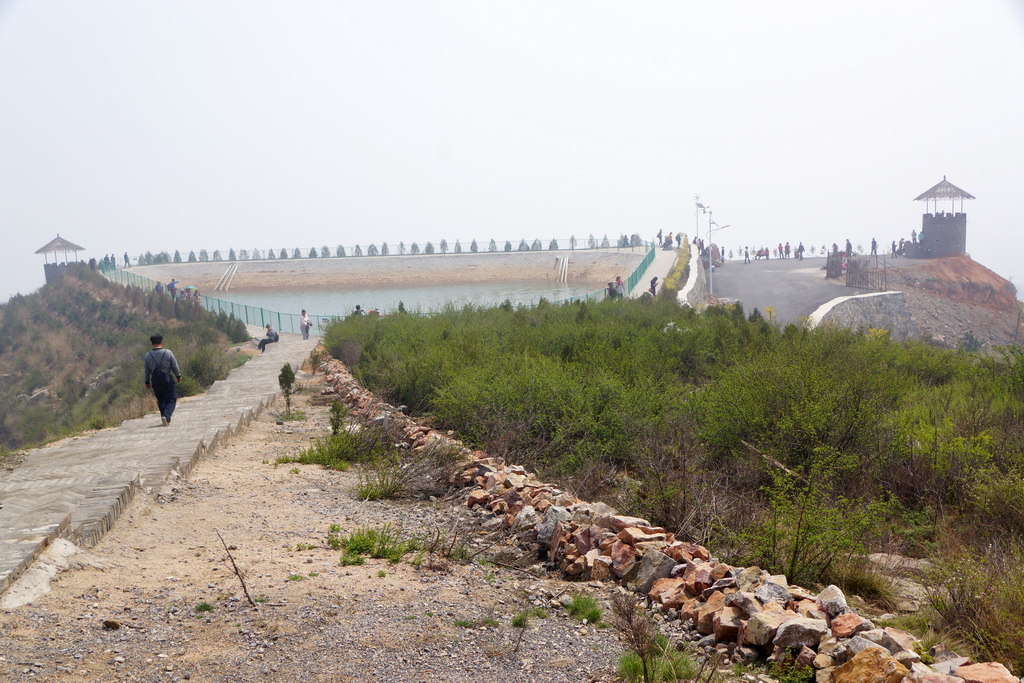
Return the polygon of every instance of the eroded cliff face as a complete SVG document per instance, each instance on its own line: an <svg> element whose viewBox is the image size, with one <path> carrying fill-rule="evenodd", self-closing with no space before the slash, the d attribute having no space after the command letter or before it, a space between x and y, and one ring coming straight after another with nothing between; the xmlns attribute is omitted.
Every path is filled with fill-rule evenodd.
<svg viewBox="0 0 1024 683"><path fill-rule="evenodd" d="M1009 281L966 256L960 256L935 260L896 270L903 289L918 289L949 300L954 303L982 305L997 310L1016 312L1016 287Z"/></svg>
<svg viewBox="0 0 1024 683"><path fill-rule="evenodd" d="M1009 281L967 256L959 256L934 260L905 267L890 269L887 275L889 289L905 292L908 306L915 322L923 337L945 346L955 347L971 340L986 348L1024 341L1024 326L1018 331L1020 303L1017 299L1016 287Z"/></svg>

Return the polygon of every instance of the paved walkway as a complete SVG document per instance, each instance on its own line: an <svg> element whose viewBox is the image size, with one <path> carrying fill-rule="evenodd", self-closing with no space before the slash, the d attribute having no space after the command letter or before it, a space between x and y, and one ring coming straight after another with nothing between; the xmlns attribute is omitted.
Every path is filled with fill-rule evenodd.
<svg viewBox="0 0 1024 683"><path fill-rule="evenodd" d="M657 275L659 280L658 285L658 291L660 292L665 279L672 271L677 259L678 253L676 249L665 250L658 247L655 252L655 257L632 291L630 292L629 297L638 298L648 291L650 286L650 280Z"/></svg>
<svg viewBox="0 0 1024 683"><path fill-rule="evenodd" d="M172 424L164 429L156 412L140 419L128 420L116 429L70 440L60 445L34 450L15 470L0 477L0 594L8 588L52 540L63 536L84 549L93 546L115 522L139 488L159 488L172 474L187 475L202 454L212 451L226 437L237 432L274 401L279 391L278 375L285 361L298 367L316 346L316 338L304 342L298 334L281 334L281 340L230 373L229 378L215 383L205 394L179 401ZM142 363L139 359L139 381L142 381Z"/></svg>

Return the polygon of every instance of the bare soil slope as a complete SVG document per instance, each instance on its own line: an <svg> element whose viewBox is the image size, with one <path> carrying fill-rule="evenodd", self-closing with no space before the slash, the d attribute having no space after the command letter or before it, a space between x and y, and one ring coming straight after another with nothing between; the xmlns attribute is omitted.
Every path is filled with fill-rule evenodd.
<svg viewBox="0 0 1024 683"><path fill-rule="evenodd" d="M1016 297L1016 288L1012 283L965 255L922 262L904 267L897 262L898 267L888 270L888 289L904 291L914 319L924 335L941 344L955 346L962 342L969 332L986 347L1004 345L1024 339L1024 327L1018 333L1020 304Z"/></svg>

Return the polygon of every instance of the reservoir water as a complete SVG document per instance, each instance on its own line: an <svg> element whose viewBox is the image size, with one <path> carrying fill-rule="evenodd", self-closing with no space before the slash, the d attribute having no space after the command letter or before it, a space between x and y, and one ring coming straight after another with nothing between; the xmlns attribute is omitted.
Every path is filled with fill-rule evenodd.
<svg viewBox="0 0 1024 683"><path fill-rule="evenodd" d="M497 305L508 299L517 304L532 304L543 298L554 301L599 294L601 290L593 284L540 282L497 282L407 287L378 287L370 289L281 288L219 292L214 296L225 301L290 314L297 314L304 308L311 316L322 317L344 316L352 312L357 304L365 310L377 309L384 314L396 311L400 301L406 310L427 312L437 310L450 303L460 306L467 304L486 306Z"/></svg>

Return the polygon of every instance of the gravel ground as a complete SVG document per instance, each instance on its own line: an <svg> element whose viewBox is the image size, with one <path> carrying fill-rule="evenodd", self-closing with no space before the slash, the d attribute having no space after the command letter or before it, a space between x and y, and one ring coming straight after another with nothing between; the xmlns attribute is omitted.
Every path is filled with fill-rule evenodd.
<svg viewBox="0 0 1024 683"><path fill-rule="evenodd" d="M508 681L612 681L621 646L613 629L584 625L567 615L556 599L580 590L607 602L615 587L574 583L476 561L501 549L473 515L447 499L364 502L352 495L359 473L330 471L311 465L273 464L276 456L293 453L328 431L326 408L307 404L319 389L313 385L296 399L308 419L276 425L276 411L267 411L248 429L202 461L189 478L137 498L99 546L72 558L72 566L34 603L0 614L0 678L66 681L475 681L481 678ZM409 535L457 534L473 552L486 550L466 565L439 560L433 568L411 565L412 553L398 564L368 558L362 566L340 566L340 552L327 545L328 526L339 523L344 533L389 523ZM532 619L516 649L520 630L510 626L514 615L532 605L543 607L550 617ZM258 608L250 606L230 560L234 559ZM306 374L299 381L314 384Z"/></svg>

